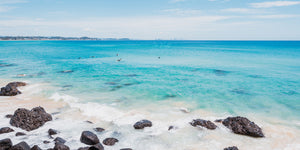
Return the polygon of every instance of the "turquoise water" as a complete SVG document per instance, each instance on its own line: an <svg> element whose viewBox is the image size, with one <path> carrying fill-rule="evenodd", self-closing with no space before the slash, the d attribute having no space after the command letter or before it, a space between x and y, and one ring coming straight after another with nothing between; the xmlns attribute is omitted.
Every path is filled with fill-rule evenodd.
<svg viewBox="0 0 300 150"><path fill-rule="evenodd" d="M57 88L45 92L50 95L56 92L68 94L79 98L82 103L93 102L108 104L118 101L120 109L128 109L165 100L172 101L182 101L196 105L193 109L201 109L221 113L228 113L234 115L243 115L251 113L289 120L299 120L300 112L300 41L295 41L0 41L0 79L27 80L34 82L47 82ZM73 72L62 73L62 71L71 70Z"/></svg>

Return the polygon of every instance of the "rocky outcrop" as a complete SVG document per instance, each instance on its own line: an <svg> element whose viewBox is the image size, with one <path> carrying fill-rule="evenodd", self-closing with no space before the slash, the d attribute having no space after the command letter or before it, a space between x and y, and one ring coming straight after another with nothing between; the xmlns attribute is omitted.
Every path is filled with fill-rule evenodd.
<svg viewBox="0 0 300 150"><path fill-rule="evenodd" d="M148 120L143 120L139 121L134 124L134 128L137 129L144 129L146 127L152 127L152 122Z"/></svg>
<svg viewBox="0 0 300 150"><path fill-rule="evenodd" d="M11 147L9 150L30 150L31 149L29 145L25 142L21 142Z"/></svg>
<svg viewBox="0 0 300 150"><path fill-rule="evenodd" d="M14 130L8 127L4 127L0 129L0 134L8 133L13 132L14 132Z"/></svg>
<svg viewBox="0 0 300 150"><path fill-rule="evenodd" d="M230 147L224 148L224 150L240 150L235 146Z"/></svg>
<svg viewBox="0 0 300 150"><path fill-rule="evenodd" d="M104 145L111 146L115 145L115 143L119 142L119 140L115 138L106 138L103 142Z"/></svg>
<svg viewBox="0 0 300 150"><path fill-rule="evenodd" d="M90 145L94 145L100 143L99 139L98 139L97 135L89 131L83 131L81 135L80 141L85 144Z"/></svg>
<svg viewBox="0 0 300 150"><path fill-rule="evenodd" d="M252 122L248 119L247 118L238 116L239 117L229 117L223 120L222 123L225 126L233 131L234 133L244 135L255 137L264 137L264 135L261 128L253 122Z"/></svg>
<svg viewBox="0 0 300 150"><path fill-rule="evenodd" d="M36 107L31 110L29 110L22 108L17 109L11 119L10 122L11 125L25 130L28 131L30 131L38 128L44 125L47 121L51 121L52 120L52 116L45 111L44 108L40 107Z"/></svg>
<svg viewBox="0 0 300 150"><path fill-rule="evenodd" d="M198 119L196 119L191 122L189 123L193 126L196 127L197 126L201 126L211 130L218 128L217 127L215 124L210 121L206 120Z"/></svg>
<svg viewBox="0 0 300 150"><path fill-rule="evenodd" d="M0 92L0 96L13 96L17 95L22 93L17 89L17 87L24 86L27 84L23 82L12 82L6 85L6 86L1 88Z"/></svg>
<svg viewBox="0 0 300 150"><path fill-rule="evenodd" d="M7 139L0 140L0 150L9 150L12 146L12 142L9 138L5 138Z"/></svg>

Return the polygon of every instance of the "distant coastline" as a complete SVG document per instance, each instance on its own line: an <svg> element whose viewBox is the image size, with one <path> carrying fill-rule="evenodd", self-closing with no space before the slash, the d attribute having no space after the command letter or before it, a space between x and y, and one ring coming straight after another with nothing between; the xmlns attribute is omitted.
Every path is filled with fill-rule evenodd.
<svg viewBox="0 0 300 150"><path fill-rule="evenodd" d="M109 41L118 40L123 40L121 41L127 40L131 40L128 38L99 38L83 37L69 37L53 36L0 36L0 41L18 41L37 40L47 40L51 41L64 40L76 40L80 41L85 40L91 41L92 40L96 41L105 40L111 40Z"/></svg>

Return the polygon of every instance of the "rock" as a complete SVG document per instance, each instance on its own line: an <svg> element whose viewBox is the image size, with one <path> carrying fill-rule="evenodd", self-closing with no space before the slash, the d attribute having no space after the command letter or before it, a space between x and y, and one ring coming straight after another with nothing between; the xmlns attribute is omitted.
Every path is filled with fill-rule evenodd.
<svg viewBox="0 0 300 150"><path fill-rule="evenodd" d="M223 119L218 119L213 122L222 123Z"/></svg>
<svg viewBox="0 0 300 150"><path fill-rule="evenodd" d="M26 134L22 132L18 132L14 135L17 136L22 136L26 135Z"/></svg>
<svg viewBox="0 0 300 150"><path fill-rule="evenodd" d="M106 130L103 128L98 127L93 129L97 132L102 132Z"/></svg>
<svg viewBox="0 0 300 150"><path fill-rule="evenodd" d="M235 146L230 147L224 148L224 150L237 150L239 149Z"/></svg>
<svg viewBox="0 0 300 150"><path fill-rule="evenodd" d="M34 130L44 125L47 121L51 121L52 120L52 116L45 111L44 108L40 107L35 107L30 111L26 109L22 108L17 109L14 114L10 121L10 123L11 125L25 130L28 131Z"/></svg>
<svg viewBox="0 0 300 150"><path fill-rule="evenodd" d="M97 135L96 135L93 133L89 131L83 131L81 135L80 141L85 144L90 145L94 145L98 143L99 143L99 139L98 139Z"/></svg>
<svg viewBox="0 0 300 150"><path fill-rule="evenodd" d="M8 114L4 117L6 118L10 118L14 115L11 114Z"/></svg>
<svg viewBox="0 0 300 150"><path fill-rule="evenodd" d="M62 143L55 143L55 145L54 150L70 150L70 148Z"/></svg>
<svg viewBox="0 0 300 150"><path fill-rule="evenodd" d="M57 137L54 139L55 143L62 143L62 144L66 143L66 140L62 139L64 138Z"/></svg>
<svg viewBox="0 0 300 150"><path fill-rule="evenodd" d="M134 150L130 148L121 148L123 149L119 149L122 150Z"/></svg>
<svg viewBox="0 0 300 150"><path fill-rule="evenodd" d="M169 126L168 131L169 131L175 128L174 126Z"/></svg>
<svg viewBox="0 0 300 150"><path fill-rule="evenodd" d="M17 87L24 86L27 84L23 82L12 82L6 85L6 86L1 88L0 92L0 96L13 96L17 95L22 93L17 89Z"/></svg>
<svg viewBox="0 0 300 150"><path fill-rule="evenodd" d="M0 129L0 134L9 133L9 132L13 132L14 130L8 127L4 127Z"/></svg>
<svg viewBox="0 0 300 150"><path fill-rule="evenodd" d="M134 124L134 128L137 129L144 129L146 127L151 127L152 126L152 122L148 120L142 120L140 121L139 121Z"/></svg>
<svg viewBox="0 0 300 150"><path fill-rule="evenodd" d="M103 142L104 145L111 146L118 142L119 140L115 138L106 138Z"/></svg>
<svg viewBox="0 0 300 150"><path fill-rule="evenodd" d="M31 149L29 145L25 142L23 142L25 141L21 142L11 147L9 150L30 150Z"/></svg>
<svg viewBox="0 0 300 150"><path fill-rule="evenodd" d="M89 147L81 147L79 148L77 149L79 150L89 150Z"/></svg>
<svg viewBox="0 0 300 150"><path fill-rule="evenodd" d="M0 150L9 150L12 146L12 142L9 138L5 138L7 139L0 140Z"/></svg>
<svg viewBox="0 0 300 150"><path fill-rule="evenodd" d="M33 150L43 150L41 148L36 145L35 145L30 149Z"/></svg>
<svg viewBox="0 0 300 150"><path fill-rule="evenodd" d="M84 122L87 122L85 123L93 124L93 122L88 120Z"/></svg>
<svg viewBox="0 0 300 150"><path fill-rule="evenodd" d="M45 144L48 144L52 142L46 140L42 142Z"/></svg>
<svg viewBox="0 0 300 150"><path fill-rule="evenodd" d="M193 126L196 127L197 126L201 126L211 130L218 128L217 127L215 124L210 121L199 119L195 119L197 120L193 120L193 121L189 123Z"/></svg>
<svg viewBox="0 0 300 150"><path fill-rule="evenodd" d="M229 117L223 120L222 124L233 131L234 133L244 135L255 137L264 137L264 135L260 127L253 122L252 122L249 120L247 118L238 116L239 117Z"/></svg>
<svg viewBox="0 0 300 150"><path fill-rule="evenodd" d="M99 144L96 144L90 147L88 150L104 150L104 148L102 144L101 143L97 143Z"/></svg>
<svg viewBox="0 0 300 150"><path fill-rule="evenodd" d="M59 132L58 131L53 129L49 129L48 132L49 136L55 135Z"/></svg>

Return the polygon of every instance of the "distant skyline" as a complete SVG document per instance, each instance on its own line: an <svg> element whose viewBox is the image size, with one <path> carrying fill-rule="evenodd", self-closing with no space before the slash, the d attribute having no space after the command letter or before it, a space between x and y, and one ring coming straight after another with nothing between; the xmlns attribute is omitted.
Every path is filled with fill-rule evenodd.
<svg viewBox="0 0 300 150"><path fill-rule="evenodd" d="M0 36L51 36L80 37L84 36L102 38L124 38L150 40L156 39L175 40L300 40L300 0L271 1L269 0L150 0L62 0L0 0Z"/></svg>

